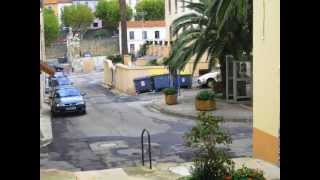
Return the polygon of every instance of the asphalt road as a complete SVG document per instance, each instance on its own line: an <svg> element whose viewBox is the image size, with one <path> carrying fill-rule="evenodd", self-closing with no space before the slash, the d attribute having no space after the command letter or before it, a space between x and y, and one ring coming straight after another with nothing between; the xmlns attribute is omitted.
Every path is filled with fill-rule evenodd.
<svg viewBox="0 0 320 180"><path fill-rule="evenodd" d="M75 171L78 170L93 170L137 165L141 163L141 150L140 137L142 129L147 129L151 135L153 163L164 162L182 162L191 161L192 151L184 146L183 135L195 125L195 121L193 120L162 114L156 111L146 108L146 104L150 103L150 101L159 98L163 98L161 94L154 94L152 93L135 96L124 96L116 95L102 86L102 72L96 73L72 75L69 79L86 94L87 114L83 115L72 114L64 117L57 117L52 120L53 130L53 143L44 150L40 162L40 168L51 168ZM251 148L252 123L235 123L229 122L222 125L232 134L233 142L230 153L234 156L251 156ZM146 161L149 156L145 153Z"/></svg>

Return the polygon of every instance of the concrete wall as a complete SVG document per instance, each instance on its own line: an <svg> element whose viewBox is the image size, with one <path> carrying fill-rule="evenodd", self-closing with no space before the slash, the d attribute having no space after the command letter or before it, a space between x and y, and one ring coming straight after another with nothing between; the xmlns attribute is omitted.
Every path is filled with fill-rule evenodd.
<svg viewBox="0 0 320 180"><path fill-rule="evenodd" d="M95 57L85 57L73 59L71 63L74 70L74 72L80 72L89 73L95 70L102 70L104 66L104 60L107 58L104 56L99 56Z"/></svg>
<svg viewBox="0 0 320 180"><path fill-rule="evenodd" d="M105 60L104 61L104 83L110 87L113 87L113 76L114 78L113 74L115 69L115 67L112 62L112 61L107 59Z"/></svg>
<svg viewBox="0 0 320 180"><path fill-rule="evenodd" d="M170 46L166 45L168 46L162 45L156 45L152 44L154 45L149 45L146 52L147 55L155 56L164 57L168 57L170 52Z"/></svg>
<svg viewBox="0 0 320 180"><path fill-rule="evenodd" d="M125 93L132 95L136 94L135 88L133 80L140 77L164 74L168 74L169 73L167 67L163 66L139 66L131 65L117 64L114 66L110 60L104 60L104 83L109 86L114 87L118 90ZM191 74L192 72L193 63L188 63L184 71L183 71L179 74ZM196 69L194 76L198 76L198 73L199 69L203 68L207 68L208 64L206 63L199 63Z"/></svg>
<svg viewBox="0 0 320 180"><path fill-rule="evenodd" d="M89 51L94 56L105 56L119 53L119 47L118 42L119 44L118 38L106 38L104 39L85 39L81 40L80 44L81 48L81 52L84 52Z"/></svg>
<svg viewBox="0 0 320 180"><path fill-rule="evenodd" d="M280 124L280 1L276 0L269 0L267 1L253 1L254 6L253 25L253 103L253 156L262 159L269 161L276 164L278 160L278 140Z"/></svg>
<svg viewBox="0 0 320 180"><path fill-rule="evenodd" d="M153 75L160 74L164 74L168 73L168 70L163 66L132 66L130 67L122 64L118 64L116 65L115 76L115 88L120 91L131 95L135 95L136 93L133 80L140 77Z"/></svg>

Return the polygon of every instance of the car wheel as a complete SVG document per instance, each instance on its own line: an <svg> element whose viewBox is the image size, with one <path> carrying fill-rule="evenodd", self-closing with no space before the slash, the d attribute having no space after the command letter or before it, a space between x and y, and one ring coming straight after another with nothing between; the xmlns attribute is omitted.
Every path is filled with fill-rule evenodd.
<svg viewBox="0 0 320 180"><path fill-rule="evenodd" d="M81 114L84 115L86 114L86 110L85 109L81 111Z"/></svg>
<svg viewBox="0 0 320 180"><path fill-rule="evenodd" d="M53 111L51 111L52 118L53 117L57 117L57 113Z"/></svg>
<svg viewBox="0 0 320 180"><path fill-rule="evenodd" d="M208 79L206 85L208 86L206 87L213 88L214 88L215 83L216 83L214 79Z"/></svg>

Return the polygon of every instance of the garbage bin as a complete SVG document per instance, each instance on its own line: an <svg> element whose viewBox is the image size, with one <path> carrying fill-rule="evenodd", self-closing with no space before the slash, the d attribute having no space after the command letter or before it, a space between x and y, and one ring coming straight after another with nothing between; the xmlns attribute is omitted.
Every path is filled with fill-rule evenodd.
<svg viewBox="0 0 320 180"><path fill-rule="evenodd" d="M190 75L179 75L179 80L180 88L191 88L192 86L192 76ZM174 83L175 85L175 82Z"/></svg>
<svg viewBox="0 0 320 180"><path fill-rule="evenodd" d="M169 88L170 87L170 83L169 76L168 74L164 74L162 75L158 75L152 76L153 88L154 86L155 91L159 92L160 91L165 88Z"/></svg>
<svg viewBox="0 0 320 180"><path fill-rule="evenodd" d="M153 91L153 89L151 77L147 76L148 77L142 77L134 79L134 83L136 91L139 94L144 92L148 92Z"/></svg>

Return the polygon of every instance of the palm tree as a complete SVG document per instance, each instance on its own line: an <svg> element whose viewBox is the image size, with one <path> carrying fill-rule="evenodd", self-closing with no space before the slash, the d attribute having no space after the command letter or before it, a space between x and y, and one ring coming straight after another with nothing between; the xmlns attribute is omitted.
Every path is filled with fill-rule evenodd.
<svg viewBox="0 0 320 180"><path fill-rule="evenodd" d="M192 57L196 57L194 59L193 73L195 71L196 65L203 56L207 53L207 59L209 62L209 69L219 60L221 73L222 73L223 87L225 87L225 55L229 54L233 55L236 59L240 59L242 54L245 52L250 55L252 48L252 0L201 0L197 3L185 1L186 7L194 11L178 18L171 24L173 34L176 38L173 45L170 55L165 63L170 69L182 70ZM184 29L189 29L180 33Z"/></svg>
<svg viewBox="0 0 320 180"><path fill-rule="evenodd" d="M123 55L128 54L127 37L127 26L126 9L126 1L124 0L119 0L120 9L121 23L121 46L122 50L121 54Z"/></svg>

